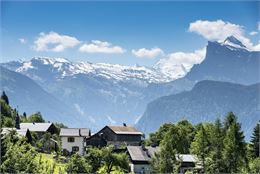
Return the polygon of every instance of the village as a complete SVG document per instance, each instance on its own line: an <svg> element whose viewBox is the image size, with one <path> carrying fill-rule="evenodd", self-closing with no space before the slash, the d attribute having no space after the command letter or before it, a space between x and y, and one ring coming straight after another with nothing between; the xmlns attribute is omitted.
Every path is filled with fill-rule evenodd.
<svg viewBox="0 0 260 174"><path fill-rule="evenodd" d="M1 134L4 135L11 131L16 131L19 136L27 138L28 143L32 143L32 134L37 134L38 137L43 137L45 134L58 135L60 139L60 145L61 147L60 152L62 156L67 157L77 153L82 156L86 155L89 149L93 148L97 148L112 147L114 152L122 152L127 154L129 158L129 173L152 173L151 161L154 156L161 148L157 145L145 146L144 142L145 138L145 135L134 127L126 125L125 123L122 125L112 126L108 125L106 126L96 133L92 134L90 128L64 128L58 129L54 123L35 123L37 122L29 123L20 123L18 116L15 121L16 121L15 128L2 128ZM201 163L196 155L188 154L176 154L176 158L180 164L178 173L184 173L188 171L200 171L202 168ZM44 142L43 151L45 153L51 153L50 148L57 152L59 144L59 142L53 139L49 139L48 141Z"/></svg>

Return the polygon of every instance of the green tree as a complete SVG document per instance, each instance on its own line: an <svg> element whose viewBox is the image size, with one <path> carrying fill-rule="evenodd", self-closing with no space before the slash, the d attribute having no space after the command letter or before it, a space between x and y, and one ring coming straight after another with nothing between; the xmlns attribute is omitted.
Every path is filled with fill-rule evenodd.
<svg viewBox="0 0 260 174"><path fill-rule="evenodd" d="M102 166L100 167L105 167L107 169L106 172L107 173L111 173L113 167L118 167L122 169L126 172L128 171L128 156L124 153L119 154L115 153L113 153L113 147L111 146L103 148L102 149L102 153L103 157L102 162Z"/></svg>
<svg viewBox="0 0 260 174"><path fill-rule="evenodd" d="M27 120L28 122L33 123L33 122L38 123L44 123L45 121L42 116L40 112L38 112L34 114L29 116Z"/></svg>
<svg viewBox="0 0 260 174"><path fill-rule="evenodd" d="M160 127L155 133L151 133L149 136L149 138L150 139L146 140L146 145L150 146L148 145L158 146L163 139L163 138L165 135L173 125L172 123L166 123L161 126Z"/></svg>
<svg viewBox="0 0 260 174"><path fill-rule="evenodd" d="M208 136L206 132L203 124L201 124L195 136L194 140L191 145L191 152L197 155L202 162L202 165L205 172L206 170L206 163L205 165L206 158L209 153L209 144Z"/></svg>
<svg viewBox="0 0 260 174"><path fill-rule="evenodd" d="M166 134L160 144L160 150L152 159L152 167L155 173L169 173L176 172L178 169L178 167L176 159L176 140L178 139L178 135L175 133L179 131L178 130L176 126L172 125L170 129Z"/></svg>
<svg viewBox="0 0 260 174"><path fill-rule="evenodd" d="M8 106L9 104L9 100L5 92L6 91L3 91L1 97L2 101L3 99Z"/></svg>
<svg viewBox="0 0 260 174"><path fill-rule="evenodd" d="M76 154L73 154L70 159L66 167L66 171L69 173L90 173L91 169L91 166L89 166L84 157L80 156L77 152Z"/></svg>
<svg viewBox="0 0 260 174"><path fill-rule="evenodd" d="M250 160L249 165L249 173L258 173L259 174L260 172L260 158L257 158Z"/></svg>
<svg viewBox="0 0 260 174"><path fill-rule="evenodd" d="M223 148L223 144L224 134L222 125L220 120L218 119L217 118L213 127L212 131L210 131L211 135L209 140L210 144L210 152L208 161L206 165L208 166L207 169L208 172L213 173L220 173L224 172L223 169L223 165L224 167L222 156Z"/></svg>
<svg viewBox="0 0 260 174"><path fill-rule="evenodd" d="M89 148L85 157L86 160L89 165L92 166L91 171L91 173L94 173L102 166L103 156L102 150L98 148Z"/></svg>
<svg viewBox="0 0 260 174"><path fill-rule="evenodd" d="M260 134L260 123L257 123L257 124L254 129L253 132L252 136L251 137L250 146L250 150L252 158L258 158L256 157L260 158L260 154L259 152L260 146L259 142L260 144L260 138L259 140Z"/></svg>
<svg viewBox="0 0 260 174"><path fill-rule="evenodd" d="M229 112L226 116L225 118L224 125L224 131L226 132L230 126L234 123L237 123L237 118L233 112Z"/></svg>
<svg viewBox="0 0 260 174"><path fill-rule="evenodd" d="M20 129L20 117L18 113L17 112L15 119L15 127L16 129Z"/></svg>
<svg viewBox="0 0 260 174"><path fill-rule="evenodd" d="M38 167L36 161L35 163L36 152L32 146L30 144L26 143L26 139L24 138L16 139L14 142L12 138L17 137L16 134L9 133L5 139L4 143L5 152L1 162L1 173L38 173ZM2 151L2 146L1 149Z"/></svg>
<svg viewBox="0 0 260 174"><path fill-rule="evenodd" d="M189 151L192 140L193 142L194 137L195 133L194 135L195 130L192 124L186 120L179 121L176 125L178 132L178 143L176 143L176 149L177 153L182 154L189 154Z"/></svg>
<svg viewBox="0 0 260 174"><path fill-rule="evenodd" d="M242 130L241 132L241 128L240 124L235 121L235 122L231 124L227 130L226 135L224 139L223 159L224 160L225 168L226 171L224 172L231 173L237 173L239 172L239 168L246 165L247 161L246 156L246 144L244 140L244 136Z"/></svg>

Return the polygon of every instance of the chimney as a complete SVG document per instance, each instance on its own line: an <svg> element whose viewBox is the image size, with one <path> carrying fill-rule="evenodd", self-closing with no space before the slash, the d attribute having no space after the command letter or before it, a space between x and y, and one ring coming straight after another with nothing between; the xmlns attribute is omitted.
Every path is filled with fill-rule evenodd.
<svg viewBox="0 0 260 174"><path fill-rule="evenodd" d="M126 127L127 127L126 123L123 123L123 126Z"/></svg>

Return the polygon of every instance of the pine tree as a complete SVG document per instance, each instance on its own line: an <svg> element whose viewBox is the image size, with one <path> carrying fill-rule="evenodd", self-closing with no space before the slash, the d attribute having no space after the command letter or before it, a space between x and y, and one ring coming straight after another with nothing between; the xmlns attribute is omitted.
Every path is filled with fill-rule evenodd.
<svg viewBox="0 0 260 174"><path fill-rule="evenodd" d="M204 125L200 125L199 129L196 134L194 139L191 145L191 152L197 155L199 155L198 156L202 162L202 165L205 172L206 170L206 163L205 165L206 158L209 152L209 142L208 137L205 130Z"/></svg>
<svg viewBox="0 0 260 174"><path fill-rule="evenodd" d="M237 119L234 113L232 112L230 112L226 115L224 125L224 130L227 131L228 129L232 124L237 122Z"/></svg>
<svg viewBox="0 0 260 174"><path fill-rule="evenodd" d="M16 129L20 129L20 117L18 113L17 112L15 119L15 127Z"/></svg>
<svg viewBox="0 0 260 174"><path fill-rule="evenodd" d="M27 115L25 111L23 114L23 117L27 118Z"/></svg>
<svg viewBox="0 0 260 174"><path fill-rule="evenodd" d="M210 170L211 173L220 173L224 172L223 169L222 150L223 152L223 137L224 139L223 128L221 122L218 118L215 122L213 131L213 135L212 139L210 143L212 148L211 151L210 155L211 159Z"/></svg>
<svg viewBox="0 0 260 174"><path fill-rule="evenodd" d="M8 106L9 104L9 100L5 92L6 91L3 91L1 97L1 99L5 101Z"/></svg>
<svg viewBox="0 0 260 174"><path fill-rule="evenodd" d="M247 162L246 155L246 144L244 140L244 136L242 130L241 132L241 128L240 124L235 121L229 125L227 130L226 131L226 135L223 142L224 142L223 156L225 167L225 172L228 173L238 173L240 168L244 166L246 166ZM235 119L236 121L236 116Z"/></svg>
<svg viewBox="0 0 260 174"><path fill-rule="evenodd" d="M172 126L168 132L166 134L161 142L160 146L160 150L155 156L152 160L152 167L155 173L171 173L176 172L177 168L178 168L175 156L176 154L176 144L178 137L179 136L175 133L178 132L176 126L172 125Z"/></svg>
<svg viewBox="0 0 260 174"><path fill-rule="evenodd" d="M259 141L260 143L259 135L260 137L260 121L255 127L253 131L253 133L251 137L251 140L250 149L252 157L255 158L259 157L260 159L260 151L259 153L260 146Z"/></svg>

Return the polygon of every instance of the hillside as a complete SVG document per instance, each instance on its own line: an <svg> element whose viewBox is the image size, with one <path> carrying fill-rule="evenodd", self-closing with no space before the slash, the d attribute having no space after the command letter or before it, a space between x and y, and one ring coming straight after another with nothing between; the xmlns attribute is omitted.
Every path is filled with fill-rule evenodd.
<svg viewBox="0 0 260 174"><path fill-rule="evenodd" d="M149 103L144 114L137 124L138 128L147 133L155 131L161 124L168 122L176 122L182 119L187 119L194 123L213 121L218 118L223 118L228 112L233 111L237 115L240 122L247 135L251 132L256 123L259 119L260 110L259 106L260 88L260 83L253 85L247 86L225 82L221 82L205 80L197 83L191 91L184 92L159 98L154 101Z"/></svg>

